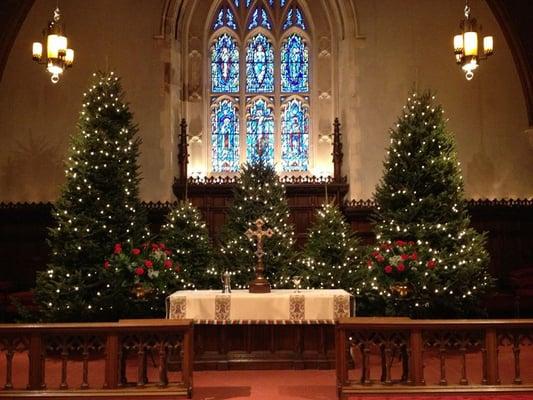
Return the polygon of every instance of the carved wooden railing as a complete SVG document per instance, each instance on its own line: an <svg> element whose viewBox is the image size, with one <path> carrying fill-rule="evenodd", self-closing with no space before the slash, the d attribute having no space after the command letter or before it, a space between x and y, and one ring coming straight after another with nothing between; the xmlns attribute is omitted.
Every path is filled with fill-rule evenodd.
<svg viewBox="0 0 533 400"><path fill-rule="evenodd" d="M191 320L132 320L113 323L71 323L49 324L0 324L0 355L4 353L6 375L0 393L0 398L30 397L49 398L113 398L156 397L160 399L192 396L193 348L193 325ZM180 373L168 370L169 357L177 358L181 367ZM27 378L22 382L21 371L27 372Z"/></svg>
<svg viewBox="0 0 533 400"><path fill-rule="evenodd" d="M340 399L351 394L372 393L463 392L508 392L533 390L533 320L411 320L407 318L358 318L341 319L336 327L336 354L337 392ZM523 381L521 374L521 365L527 368L528 379ZM526 359L521 355L524 349L528 350Z"/></svg>

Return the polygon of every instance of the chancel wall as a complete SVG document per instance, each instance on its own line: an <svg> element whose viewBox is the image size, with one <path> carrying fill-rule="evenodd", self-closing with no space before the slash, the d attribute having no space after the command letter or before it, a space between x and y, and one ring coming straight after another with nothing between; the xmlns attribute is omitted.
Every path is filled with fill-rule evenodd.
<svg viewBox="0 0 533 400"><path fill-rule="evenodd" d="M311 173L327 172L330 149L327 137L334 117L338 116L342 124L344 158L343 173L349 177L349 198L369 198L382 173L382 165L389 139L388 134L412 89L434 89L449 118L449 126L455 136L468 196L476 198L533 197L533 150L524 131L528 127L525 103L515 65L501 30L485 2L476 0L470 2L474 15L482 22L484 31L494 35L496 53L483 62L473 81L467 82L453 58L450 39L457 30L464 4L462 0L439 2L428 0L302 0L301 5L311 21L311 76L312 82L311 105ZM209 130L206 101L208 20L216 7L211 0L71 0L61 5L68 36L76 53L75 65L63 75L59 84L52 85L44 69L31 61L31 42L41 39L40 34L56 4L54 0L36 0L19 32L0 82L0 201L54 201L64 176L62 163L81 108L82 96L92 71L111 69L120 75L143 141L140 161L142 177L141 196L146 201L172 201L171 185L176 172L176 136L180 119L186 118L190 126L191 145L190 171L209 172Z"/></svg>

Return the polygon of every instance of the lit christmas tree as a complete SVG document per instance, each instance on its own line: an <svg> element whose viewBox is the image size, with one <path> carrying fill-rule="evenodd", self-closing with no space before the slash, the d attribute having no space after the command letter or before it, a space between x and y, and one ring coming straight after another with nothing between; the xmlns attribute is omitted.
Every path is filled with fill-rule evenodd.
<svg viewBox="0 0 533 400"><path fill-rule="evenodd" d="M180 264L180 280L182 280L182 288L213 289L221 287L219 272L213 267L213 251L210 242L207 228L198 209L188 202L183 201L173 208L167 217L167 222L163 227L161 233L161 241L167 246L176 250L172 257Z"/></svg>
<svg viewBox="0 0 533 400"><path fill-rule="evenodd" d="M124 101L119 79L111 72L94 74L94 81L84 96L83 105L78 124L78 133L72 137L71 147L66 163L66 180L54 210L55 226L49 231L49 245L51 249L51 261L46 270L38 273L36 295L42 310L42 318L46 320L99 320L117 318L121 297L115 297L113 284L102 277L104 260L113 252L114 244L140 241L145 225L145 216L141 207L138 192L139 179L137 159L139 154L140 139L136 135L137 129L132 120L132 115Z"/></svg>
<svg viewBox="0 0 533 400"><path fill-rule="evenodd" d="M318 210L316 220L311 229L303 251L303 258L301 262L303 266L302 274L305 282L309 287L325 289L341 288L354 293L354 281L359 263L358 253L360 244L339 209L334 203L329 204L323 204L322 208Z"/></svg>
<svg viewBox="0 0 533 400"><path fill-rule="evenodd" d="M285 197L284 189L273 167L262 161L244 166L234 191L234 201L228 213L228 221L222 233L222 244L220 249L225 269L234 273L233 285L242 288L247 288L250 281L254 276L254 270L257 260L255 255L256 247L255 241L246 237L245 232L252 227L256 220L260 217L265 223L265 229L269 228L273 229L273 236L264 240L264 262L266 270L266 276L273 287L277 287L288 284L293 271L294 243L294 235L293 228L289 223L289 212Z"/></svg>
<svg viewBox="0 0 533 400"><path fill-rule="evenodd" d="M422 95L412 94L403 112L391 134L391 142L385 164L385 173L376 190L375 197L378 208L377 238L387 252L395 251L404 252L411 245L419 246L419 251L411 250L406 254L390 256L384 253L387 272L374 275L378 280L372 283L374 294L379 293L391 314L401 302L403 310L409 309L412 316L463 316L480 314L480 299L493 284L487 270L488 255L484 247L485 238L470 227L459 164L457 160L453 137L447 130L441 106L433 104L434 97L429 92ZM400 263L407 273L416 272L414 280L410 284L414 292L402 299L392 293L387 281L391 274L398 274L397 267ZM414 262L415 270L408 270L406 261L417 261L422 253L427 259L422 266ZM378 247L372 255L381 264L383 255Z"/></svg>

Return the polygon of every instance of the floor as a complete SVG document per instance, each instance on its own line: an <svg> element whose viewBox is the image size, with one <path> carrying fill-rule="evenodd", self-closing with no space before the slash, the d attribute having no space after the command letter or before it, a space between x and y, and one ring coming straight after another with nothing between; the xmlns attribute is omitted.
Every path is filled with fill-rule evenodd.
<svg viewBox="0 0 533 400"><path fill-rule="evenodd" d="M254 370L252 371L202 371L194 373L194 400L241 400L245 399L264 400L317 400L336 399L335 382L335 370ZM434 400L441 398L448 400L466 399L471 400L491 399L504 400L533 400L533 393L530 394L491 396L395 396L394 400ZM13 378L15 388L23 388L27 381L27 355L17 354L14 359ZM61 364L59 360L48 360L46 364L46 381L49 389L59 388L61 372ZM531 346L527 346L522 363L522 377L525 383L533 383L533 354ZM101 387L103 380L103 362L95 360L89 363L89 381L92 387ZM79 387L81 380L81 362L71 362L68 369L68 382L71 387ZM511 357L502 357L500 374L504 383L512 380L514 368ZM438 377L439 369L437 360L428 360L425 371L426 381L430 384ZM459 377L459 366L458 359L452 358L447 361L448 379L452 382ZM473 367L470 371L469 378L472 383L480 380L480 369L476 365L476 360L472 359L467 362ZM5 384L6 370L5 357L0 353L0 389ZM127 372L128 380L134 381L137 373L135 365L130 364ZM153 382L157 381L157 368L150 367L149 372L149 380ZM372 379L378 379L379 368L377 364L372 369ZM179 381L179 373L170 373L170 381ZM359 371L350 371L350 379L357 379ZM395 363L393 371L399 372L399 363ZM349 397L353 400L361 399L364 397ZM386 397L375 397L371 399L385 399Z"/></svg>

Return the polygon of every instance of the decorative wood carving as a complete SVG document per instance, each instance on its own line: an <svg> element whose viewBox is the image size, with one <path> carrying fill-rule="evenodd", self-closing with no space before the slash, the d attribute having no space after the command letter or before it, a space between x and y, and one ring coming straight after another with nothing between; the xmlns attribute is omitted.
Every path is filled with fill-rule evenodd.
<svg viewBox="0 0 533 400"><path fill-rule="evenodd" d="M131 389L140 390L148 397L156 396L162 399L171 399L177 396L192 396L192 382L193 326L191 320L154 320L146 319L105 323L33 324L5 324L0 327L0 354L6 352L6 382L4 389L18 392L13 396L22 398L39 396L49 398L65 397L66 389L70 398L87 397L87 390L91 390L90 398L133 398ZM27 380L24 386L14 387L12 378L13 368L13 356L15 352L26 353L29 359ZM52 359L60 361L60 383L59 388L48 387L45 372L45 362ZM180 377L169 386L168 365L168 354L177 354L181 371ZM128 354L137 356L138 373L136 381L129 384L126 379L125 368L128 361ZM82 360L82 386L74 387L68 378L74 361ZM150 366L147 362L148 357L159 356L158 374L159 382L149 382L147 372ZM92 386L89 377L98 374L104 377L104 388ZM101 363L99 368L89 368L89 360ZM5 397L0 391L0 397Z"/></svg>
<svg viewBox="0 0 533 400"><path fill-rule="evenodd" d="M333 155L334 175L334 181L339 183L342 179L341 172L343 157L341 138L340 127L341 125L338 118L335 118L334 124L333 143L333 150L332 157Z"/></svg>
<svg viewBox="0 0 533 400"><path fill-rule="evenodd" d="M529 380L525 385L520 379L519 369L516 365L521 362L516 355L524 346L529 345L533 330L533 320L411 320L407 318L358 318L343 318L336 327L337 386L339 398L352 394L383 392L392 393L412 393L414 386L419 386L422 391L439 393L464 391L473 392L519 390L527 391L533 389L533 381ZM499 359L499 348L512 345L515 357L515 376L512 381L508 375L506 382L501 382L498 371ZM481 382L471 382L468 377L468 371L477 366L476 359L481 361L482 373ZM431 365L435 371L435 361L441 370L427 382L424 376L424 365ZM370 374L370 366L377 362L381 370L381 378L377 381L376 374ZM350 380L348 371L352 368L356 369L356 375L360 371L360 380ZM393 371L392 364L399 356L402 361L401 376L398 368ZM526 336L526 340L518 339Z"/></svg>
<svg viewBox="0 0 533 400"><path fill-rule="evenodd" d="M185 183L187 179L187 167L189 156L188 152L187 133L187 124L185 119L182 119L180 125L180 130L178 148L178 169L179 173L178 178L178 182Z"/></svg>

